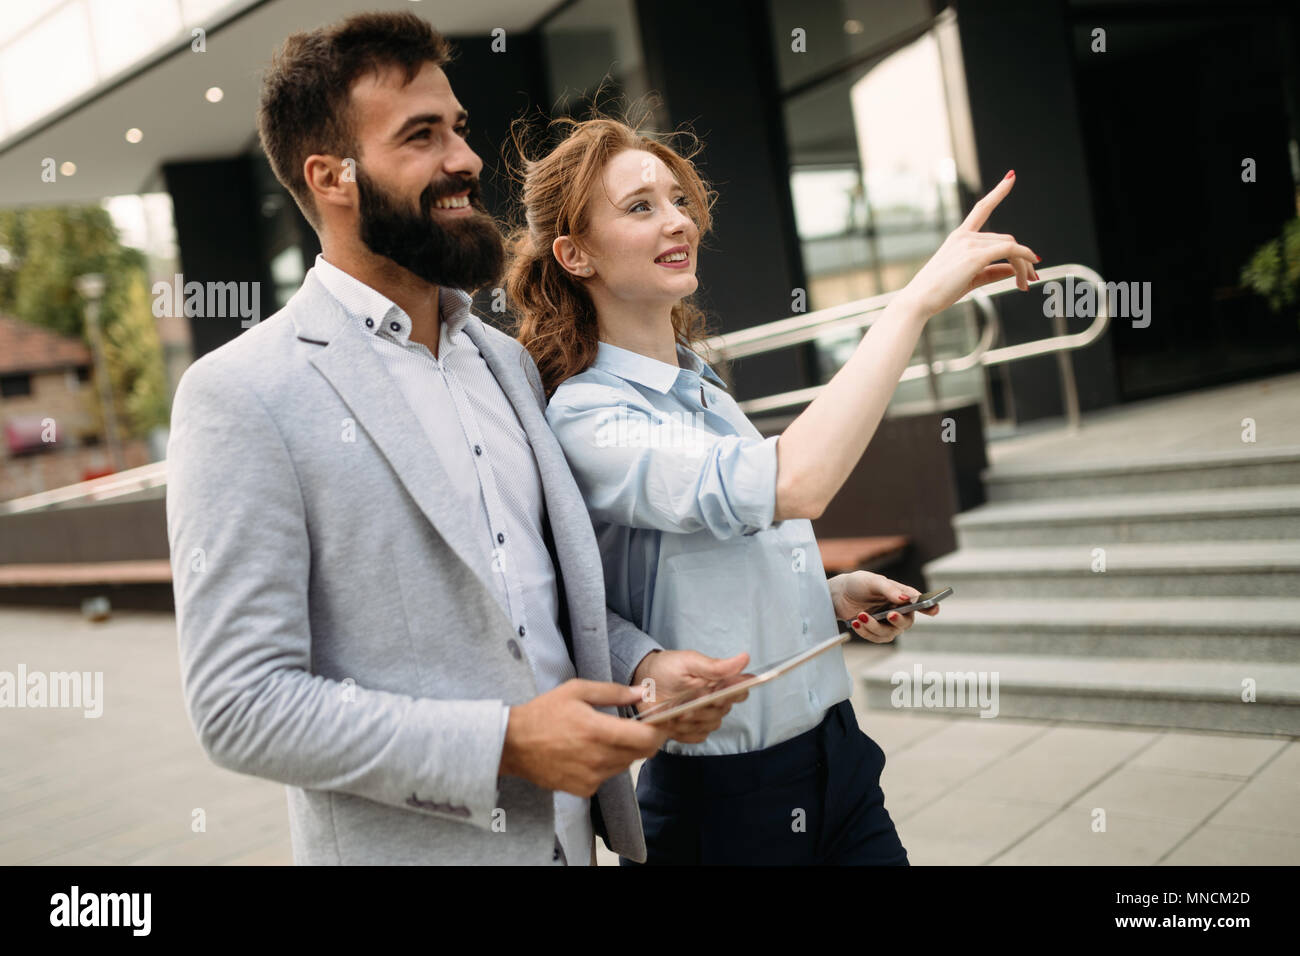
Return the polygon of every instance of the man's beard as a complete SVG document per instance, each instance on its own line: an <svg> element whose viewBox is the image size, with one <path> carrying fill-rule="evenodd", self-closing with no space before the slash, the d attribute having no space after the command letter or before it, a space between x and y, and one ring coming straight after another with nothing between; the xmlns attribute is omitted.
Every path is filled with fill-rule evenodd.
<svg viewBox="0 0 1300 956"><path fill-rule="evenodd" d="M504 264L504 245L501 234L481 203L478 180L451 179L427 186L419 196L419 213L412 211L406 202L392 195L358 169L357 186L360 204L360 238L373 253L386 258L432 284L471 291L497 283ZM438 199L467 189L472 210L468 216L435 218L433 203Z"/></svg>

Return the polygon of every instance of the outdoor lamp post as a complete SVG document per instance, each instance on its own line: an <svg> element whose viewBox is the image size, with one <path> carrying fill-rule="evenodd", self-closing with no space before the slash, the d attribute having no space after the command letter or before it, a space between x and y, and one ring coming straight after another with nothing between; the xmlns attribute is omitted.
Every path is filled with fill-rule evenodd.
<svg viewBox="0 0 1300 956"><path fill-rule="evenodd" d="M114 472L125 470L125 462L120 443L111 385L103 350L99 319L100 304L105 288L105 280L102 274L92 273L78 276L73 280L76 290L85 300L85 321L95 366L95 377L98 383L100 402L103 415L106 442Z"/></svg>

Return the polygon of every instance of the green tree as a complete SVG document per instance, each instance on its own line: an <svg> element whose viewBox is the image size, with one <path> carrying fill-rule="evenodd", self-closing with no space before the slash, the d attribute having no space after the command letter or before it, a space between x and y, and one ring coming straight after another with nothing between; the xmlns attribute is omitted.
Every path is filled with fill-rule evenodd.
<svg viewBox="0 0 1300 956"><path fill-rule="evenodd" d="M106 280L100 314L106 360L123 437L143 437L151 428L168 423L168 403L163 354L150 307L145 258L141 252L122 245L108 211L99 205L0 210L0 246L6 253L0 260L0 312L86 342L84 303L73 286L76 276L99 272Z"/></svg>
<svg viewBox="0 0 1300 956"><path fill-rule="evenodd" d="M129 435L143 437L156 427L166 427L169 421L168 391L163 359L163 350L151 309L151 301L143 272L136 271L131 274L117 321L105 330L104 339L105 358L112 382L114 396L123 430Z"/></svg>
<svg viewBox="0 0 1300 956"><path fill-rule="evenodd" d="M1276 312L1295 304L1300 296L1300 216L1287 222L1280 237L1266 243L1257 250L1241 271L1241 281L1246 286L1267 299L1270 309Z"/></svg>

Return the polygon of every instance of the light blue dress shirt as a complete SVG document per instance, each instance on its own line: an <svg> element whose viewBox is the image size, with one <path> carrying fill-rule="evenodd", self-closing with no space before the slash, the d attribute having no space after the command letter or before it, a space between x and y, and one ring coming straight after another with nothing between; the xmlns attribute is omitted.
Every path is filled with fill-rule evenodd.
<svg viewBox="0 0 1300 956"><path fill-rule="evenodd" d="M602 554L608 605L669 649L693 649L721 659L745 651L751 656L750 672L835 635L839 629L810 520L792 519L774 523L778 437L763 438L739 409L720 378L691 350L679 345L677 366L601 342L593 366L558 386L546 412L589 508ZM733 754L767 748L818 726L828 708L849 697L851 688L842 653L838 647L770 683L756 688L724 718L721 727L700 744L666 743L668 752L701 755Z"/></svg>
<svg viewBox="0 0 1300 956"><path fill-rule="evenodd" d="M464 327L472 318L470 295L452 288L440 289L440 328L437 358L427 347L410 339L411 318L393 301L317 255L314 266L319 279L365 333L435 449L452 483L438 493L454 498L478 531L479 550L462 558L494 573L484 575L493 585L498 602L514 626L532 668L539 695L577 675L558 623L558 592L555 569L543 537L544 499L540 475L526 434L510 402ZM589 864L593 837L588 798L556 790L554 797L557 836L571 865ZM501 740L508 726L509 708L502 706Z"/></svg>

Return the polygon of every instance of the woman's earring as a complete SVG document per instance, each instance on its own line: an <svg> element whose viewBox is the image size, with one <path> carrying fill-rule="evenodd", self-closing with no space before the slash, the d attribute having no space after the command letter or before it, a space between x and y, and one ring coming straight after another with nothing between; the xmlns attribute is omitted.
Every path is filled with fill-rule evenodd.
<svg viewBox="0 0 1300 956"><path fill-rule="evenodd" d="M590 275L592 271L591 267L586 267L583 271L585 275Z"/></svg>

